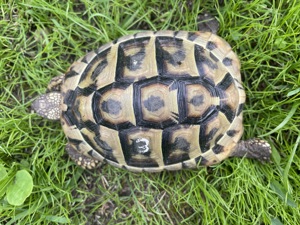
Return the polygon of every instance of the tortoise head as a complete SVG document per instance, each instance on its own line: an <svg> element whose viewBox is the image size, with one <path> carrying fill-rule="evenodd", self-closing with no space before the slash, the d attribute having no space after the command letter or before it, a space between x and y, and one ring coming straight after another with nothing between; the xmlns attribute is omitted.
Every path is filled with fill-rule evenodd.
<svg viewBox="0 0 300 225"><path fill-rule="evenodd" d="M48 92L50 93L43 94L38 97L32 104L31 106L32 108L36 113L44 118L52 120L59 120L60 118L60 109L61 97L61 93L59 92Z"/></svg>

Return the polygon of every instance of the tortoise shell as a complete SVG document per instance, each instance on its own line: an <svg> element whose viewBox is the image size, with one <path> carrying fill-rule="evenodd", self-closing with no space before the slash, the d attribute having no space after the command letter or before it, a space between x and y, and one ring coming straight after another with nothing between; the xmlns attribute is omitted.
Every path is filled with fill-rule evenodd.
<svg viewBox="0 0 300 225"><path fill-rule="evenodd" d="M62 97L61 108L61 123L69 142L69 146L83 154L97 161L105 161L114 166L125 168L132 171L142 171L157 172L163 170L176 170L184 168L192 168L198 165L211 165L219 162L228 157L240 139L243 132L242 111L245 100L245 93L241 83L240 68L239 60L227 42L215 34L208 32L163 31L155 32L148 31L122 37L101 47L95 51L89 53L74 63L65 74L61 90Z"/></svg>

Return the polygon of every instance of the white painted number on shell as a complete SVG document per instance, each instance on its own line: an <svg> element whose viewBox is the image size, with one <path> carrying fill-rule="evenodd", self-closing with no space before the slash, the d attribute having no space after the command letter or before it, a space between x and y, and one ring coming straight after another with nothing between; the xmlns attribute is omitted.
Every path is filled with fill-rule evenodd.
<svg viewBox="0 0 300 225"><path fill-rule="evenodd" d="M149 140L145 138L138 138L137 140L136 138L137 147L137 151L141 154L147 153L149 150Z"/></svg>

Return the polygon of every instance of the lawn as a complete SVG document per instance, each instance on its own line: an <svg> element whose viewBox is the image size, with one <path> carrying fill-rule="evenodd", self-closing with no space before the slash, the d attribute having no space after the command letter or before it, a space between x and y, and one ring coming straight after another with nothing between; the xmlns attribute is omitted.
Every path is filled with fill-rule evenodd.
<svg viewBox="0 0 300 225"><path fill-rule="evenodd" d="M164 2L157 0L142 1L138 0L78 0L74 1L34 0L0 0L0 224L200 224L222 224L261 225L300 224L300 109L300 0L248 1L243 0L228 1L186 1L172 0ZM264 164L253 160L232 158L212 167L174 172L148 173L134 173L107 165L103 165L95 170L84 170L71 161L64 150L66 139L59 123L45 120L31 112L30 104L38 95L44 93L51 78L65 72L73 61L104 44L121 36L143 30L197 30L197 15L202 11L208 12L217 18L220 23L219 35L229 42L241 60L241 72L247 97L244 113L244 124L245 130L243 138L259 137L269 142L272 147L272 161ZM22 205L15 205L8 201L8 190L16 183L16 174L21 171L27 171L33 182L33 189ZM22 191L17 189L11 193L18 197ZM24 183L30 185L29 179Z"/></svg>

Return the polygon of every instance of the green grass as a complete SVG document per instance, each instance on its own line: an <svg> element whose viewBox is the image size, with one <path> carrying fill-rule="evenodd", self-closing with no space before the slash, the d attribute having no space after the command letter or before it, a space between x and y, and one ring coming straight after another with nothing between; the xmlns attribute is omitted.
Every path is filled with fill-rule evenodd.
<svg viewBox="0 0 300 225"><path fill-rule="evenodd" d="M56 1L31 0L9 1L0 0L0 164L6 167L11 181L18 170L25 169L32 175L34 185L32 193L21 206L13 206L8 203L3 188L4 183L0 184L0 224L95 224L96 219L102 224L251 224L300 224L300 168L299 147L300 125L300 0L257 1L227 0L221 5L213 1L205 1L189 5L185 2L172 0L163 3L159 0L141 1L142 0ZM264 165L252 160L244 159L229 159L214 167L191 171L165 172L157 174L136 174L106 165L95 171L84 171L71 162L64 151L66 140L59 123L44 120L29 111L33 99L44 91L51 78L64 72L73 61L98 46L126 34L146 29L197 30L197 14L203 9L217 17L220 22L219 34L229 42L240 57L242 67L241 71L247 95L247 100L244 114L245 138L260 136L271 144L273 152L272 162Z"/></svg>

